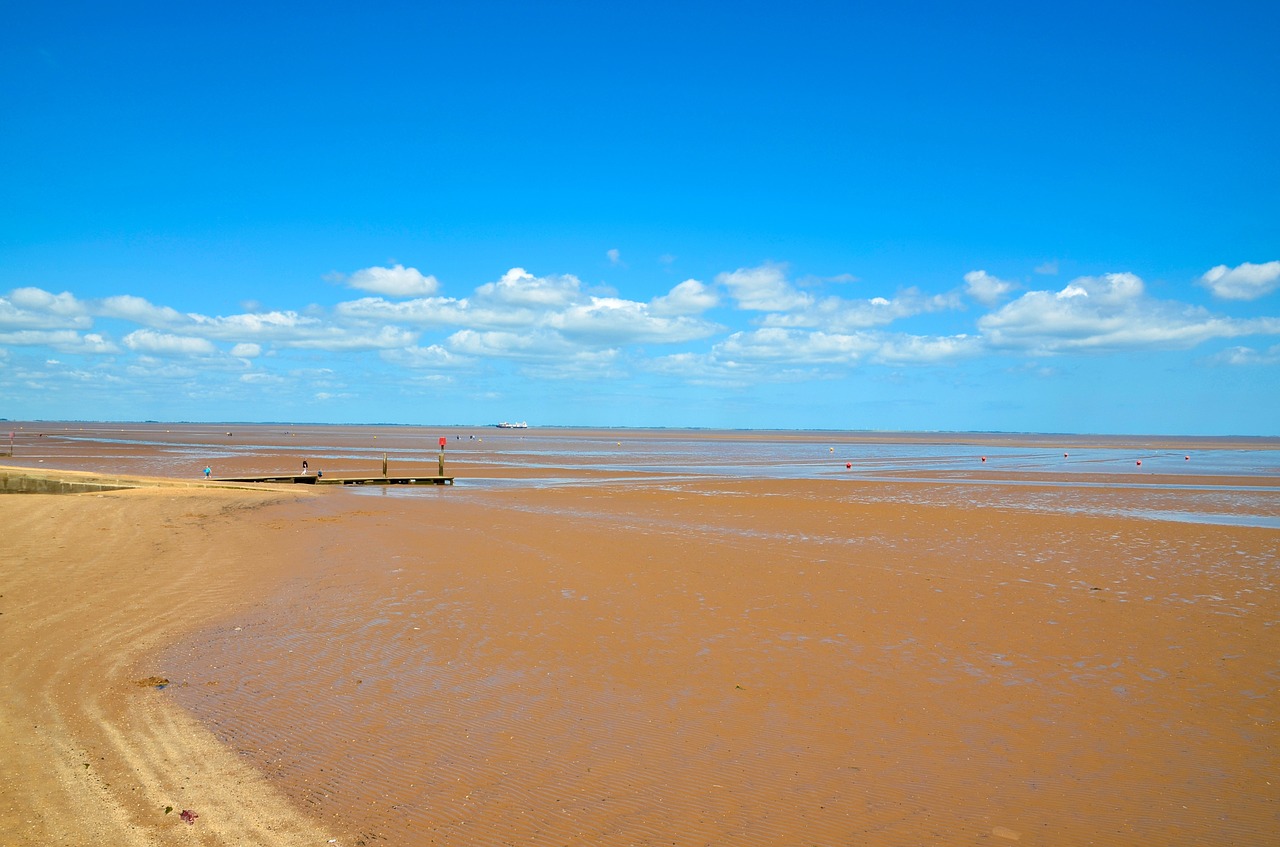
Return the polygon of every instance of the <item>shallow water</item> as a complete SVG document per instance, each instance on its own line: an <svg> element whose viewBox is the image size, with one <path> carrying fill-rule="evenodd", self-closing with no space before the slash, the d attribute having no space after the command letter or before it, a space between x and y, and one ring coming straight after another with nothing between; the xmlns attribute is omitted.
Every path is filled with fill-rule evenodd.
<svg viewBox="0 0 1280 847"><path fill-rule="evenodd" d="M151 473L194 477L208 463L272 474L295 469L305 457L314 469L373 468L385 453L391 463L433 465L443 437L447 461L484 472L516 468L522 470L693 475L738 478L818 478L853 474L885 478L904 473L977 472L1019 475L1045 473L1069 477L1090 474L1121 475L1137 483L1171 475L1238 476L1280 476L1280 439L1159 438L981 434L925 435L915 433L765 432L684 430L536 430L519 432L469 427L305 426L256 424L85 424L19 423L15 457L18 463L57 461L70 455L90 467L126 464Z"/></svg>

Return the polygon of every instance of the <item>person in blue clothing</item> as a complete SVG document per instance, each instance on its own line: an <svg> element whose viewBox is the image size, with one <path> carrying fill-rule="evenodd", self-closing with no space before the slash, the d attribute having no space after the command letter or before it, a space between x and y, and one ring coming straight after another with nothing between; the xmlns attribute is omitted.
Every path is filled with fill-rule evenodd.
<svg viewBox="0 0 1280 847"><path fill-rule="evenodd" d="M211 466L206 466L203 472L206 479L209 479L211 476Z"/></svg>

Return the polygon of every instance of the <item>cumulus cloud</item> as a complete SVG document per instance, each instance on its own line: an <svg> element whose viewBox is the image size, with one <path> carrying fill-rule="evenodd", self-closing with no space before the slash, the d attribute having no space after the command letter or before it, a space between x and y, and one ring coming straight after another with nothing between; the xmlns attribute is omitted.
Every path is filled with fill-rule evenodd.
<svg viewBox="0 0 1280 847"><path fill-rule="evenodd" d="M151 327L171 327L189 319L181 313L169 307L156 306L143 298L131 295L118 295L102 299L95 304L94 311L101 316L127 320Z"/></svg>
<svg viewBox="0 0 1280 847"><path fill-rule="evenodd" d="M144 329L131 332L122 339L124 346L135 352L167 356L207 356L217 352L214 346L208 339L186 336L181 336L157 332L153 330Z"/></svg>
<svg viewBox="0 0 1280 847"><path fill-rule="evenodd" d="M651 315L646 304L615 298L592 297L585 303L572 305L558 313L548 316L546 324L566 337L592 343L610 345L638 342L672 343L706 337L714 333L716 326L690 317L659 317Z"/></svg>
<svg viewBox="0 0 1280 847"><path fill-rule="evenodd" d="M425 347L417 346L384 350L379 355L385 360L406 367L416 369L435 369L456 366L461 358L440 345L433 344Z"/></svg>
<svg viewBox="0 0 1280 847"><path fill-rule="evenodd" d="M196 372L224 374L224 388L269 383L272 371L287 371L286 382L337 397L348 388L327 375L301 373L299 365L331 363L347 353L372 353L418 380L478 379L487 372L536 379L603 378L636 368L688 382L722 385L825 378L871 363L881 366L933 365L1000 350L1033 356L1128 349L1187 349L1208 340L1280 333L1280 318L1234 319L1188 304L1152 299L1140 277L1121 273L1054 283L1050 290L1028 291L979 269L964 275L964 286L939 295L908 287L891 295L857 299L823 295L805 287L847 282L853 278L790 278L786 265L767 263L716 275L713 284L690 278L646 302L585 285L574 275L537 276L516 266L461 300L437 295L437 282L402 266L366 269L342 281L371 294L329 307L311 306L299 311L259 311L217 317L183 312L129 294L88 301L35 288L19 288L0 298L0 357L10 355L0 375L14 381L15 361L65 354L126 354L118 359L104 358L94 367L145 383L188 378ZM1254 298L1280 285L1280 263L1212 268L1201 281L1222 297ZM1231 347L1200 363L1237 366L1274 364L1280 348ZM989 306L980 318L957 315L903 324L918 335L887 331L895 321L966 307ZM97 317L134 323L118 345L91 328ZM701 317L722 306L737 306L736 325L728 329ZM656 345L681 345L670 356L652 357ZM940 326L952 335L929 335Z"/></svg>
<svg viewBox="0 0 1280 847"><path fill-rule="evenodd" d="M338 352L369 350L378 350L411 346L417 342L417 334L399 327L385 326L373 332L354 332L342 327L328 326L304 336L283 339L276 342L280 347Z"/></svg>
<svg viewBox="0 0 1280 847"><path fill-rule="evenodd" d="M653 299L650 304L651 313L658 316L686 316L699 314L718 305L719 298L714 290L696 279L688 279L674 287L668 294Z"/></svg>
<svg viewBox="0 0 1280 847"><path fill-rule="evenodd" d="M392 267L370 267L356 271L347 280L347 285L352 288L391 297L421 297L435 294L439 287L439 281L433 276L425 276L415 268L406 268L398 264Z"/></svg>
<svg viewBox="0 0 1280 847"><path fill-rule="evenodd" d="M1241 367L1268 365L1280 363L1280 345L1274 345L1264 351L1244 346L1237 346L1225 349L1209 358L1209 362L1213 364Z"/></svg>
<svg viewBox="0 0 1280 847"><path fill-rule="evenodd" d="M16 307L63 316L77 316L86 312L83 304L67 291L56 295L35 287L23 287L11 291L10 299Z"/></svg>
<svg viewBox="0 0 1280 847"><path fill-rule="evenodd" d="M284 384L286 380L277 374L273 374L257 371L243 374L239 377L239 381L246 384L259 385L277 385Z"/></svg>
<svg viewBox="0 0 1280 847"><path fill-rule="evenodd" d="M764 328L754 331L733 333L714 348L716 355L722 359L752 362L786 362L800 364L835 363L853 363L878 347L877 340L863 334L837 334L822 332L808 332L778 328Z"/></svg>
<svg viewBox="0 0 1280 847"><path fill-rule="evenodd" d="M891 364L932 364L972 357L980 353L982 349L981 340L976 337L962 334L946 337L904 336L886 340L876 352L875 360Z"/></svg>
<svg viewBox="0 0 1280 847"><path fill-rule="evenodd" d="M1059 291L1031 291L977 321L989 347L1022 350L1042 354L1076 351L1100 351L1143 347L1174 349L1185 349L1212 338L1227 338L1251 334L1280 332L1280 320L1269 318L1238 320L1216 316L1203 309L1146 298L1142 280L1133 274L1122 273L1078 278Z"/></svg>
<svg viewBox="0 0 1280 847"><path fill-rule="evenodd" d="M14 332L0 332L0 344L19 346L48 346L60 352L69 353L98 354L111 354L119 352L119 348L113 343L96 333L81 334L73 330L19 330Z"/></svg>
<svg viewBox="0 0 1280 847"><path fill-rule="evenodd" d="M995 305L1018 287L1015 283L999 279L983 270L975 270L965 273L966 293L975 300L987 306Z"/></svg>
<svg viewBox="0 0 1280 847"><path fill-rule="evenodd" d="M913 287L900 292L893 298L875 297L863 300L852 300L836 297L825 298L808 308L789 313L766 315L761 321L762 325L777 327L808 327L838 333L885 325L897 320L920 314L958 308L960 304L956 294L925 295Z"/></svg>
<svg viewBox="0 0 1280 847"><path fill-rule="evenodd" d="M809 362L795 362L785 357L771 358L733 357L737 349L717 347L706 353L679 353L655 358L644 363L645 370L676 379L691 385L719 387L747 387L765 382L802 382L829 375L830 371Z"/></svg>
<svg viewBox="0 0 1280 847"><path fill-rule="evenodd" d="M125 372L128 377L141 383L153 383L157 381L188 381L201 375L201 370L184 362L166 361L145 355L139 357L137 362L126 367Z"/></svg>
<svg viewBox="0 0 1280 847"><path fill-rule="evenodd" d="M467 302L450 298L432 297L393 302L380 298L363 298L338 304L335 308L335 314L342 318L365 322L393 322L425 327L433 326L460 325L469 321Z"/></svg>
<svg viewBox="0 0 1280 847"><path fill-rule="evenodd" d="M468 356L522 359L545 359L571 355L578 350L557 333L546 331L524 332L494 331L480 331L465 329L452 334L445 342L452 351Z"/></svg>
<svg viewBox="0 0 1280 847"><path fill-rule="evenodd" d="M270 312L211 317L195 314L188 315L190 330L221 340L237 341L245 337L286 340L306 337L325 328L320 318L301 315L292 311L274 311Z"/></svg>
<svg viewBox="0 0 1280 847"><path fill-rule="evenodd" d="M621 353L615 349L605 350L580 350L566 356L525 362L520 365L520 372L529 378L539 380L605 380L619 378L622 374L616 363Z"/></svg>
<svg viewBox="0 0 1280 847"><path fill-rule="evenodd" d="M475 292L476 299L509 306L548 309L560 308L576 301L581 295L581 281L573 275L555 275L537 278L518 266L506 272L499 281L482 285Z"/></svg>
<svg viewBox="0 0 1280 847"><path fill-rule="evenodd" d="M1280 261L1272 261L1261 264L1245 262L1233 268L1222 265L1217 266L1204 273L1197 282L1209 289L1218 298L1234 300L1252 300L1263 296L1280 287Z"/></svg>
<svg viewBox="0 0 1280 847"><path fill-rule="evenodd" d="M754 268L740 268L734 271L717 275L716 282L726 288L742 309L757 311L788 311L807 308L814 302L812 296L795 288L787 279L785 266L770 263L766 263Z"/></svg>
<svg viewBox="0 0 1280 847"><path fill-rule="evenodd" d="M69 293L54 294L35 287L25 287L13 290L8 297L0 297L0 329L87 329L93 323L82 303Z"/></svg>

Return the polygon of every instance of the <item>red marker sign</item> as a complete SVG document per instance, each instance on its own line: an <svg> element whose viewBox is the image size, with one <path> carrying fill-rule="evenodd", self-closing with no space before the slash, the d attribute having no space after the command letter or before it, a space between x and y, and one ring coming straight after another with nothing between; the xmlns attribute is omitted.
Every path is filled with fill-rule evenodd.
<svg viewBox="0 0 1280 847"><path fill-rule="evenodd" d="M444 448L447 442L447 438L443 436L439 438L439 447Z"/></svg>

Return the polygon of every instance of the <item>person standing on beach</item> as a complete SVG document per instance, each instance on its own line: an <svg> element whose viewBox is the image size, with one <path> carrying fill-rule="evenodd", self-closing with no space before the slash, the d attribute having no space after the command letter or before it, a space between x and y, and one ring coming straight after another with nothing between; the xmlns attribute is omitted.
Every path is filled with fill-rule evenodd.
<svg viewBox="0 0 1280 847"><path fill-rule="evenodd" d="M209 479L211 475L211 466L206 466L203 472L206 479Z"/></svg>
<svg viewBox="0 0 1280 847"><path fill-rule="evenodd" d="M308 473L308 462L304 459L302 462L302 474L305 475Z"/></svg>

